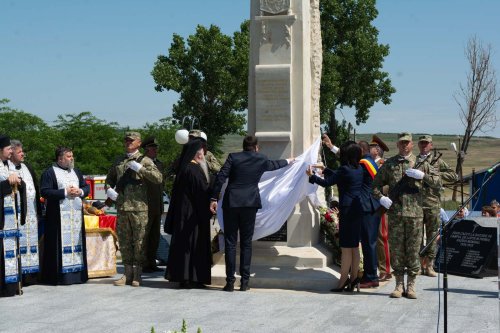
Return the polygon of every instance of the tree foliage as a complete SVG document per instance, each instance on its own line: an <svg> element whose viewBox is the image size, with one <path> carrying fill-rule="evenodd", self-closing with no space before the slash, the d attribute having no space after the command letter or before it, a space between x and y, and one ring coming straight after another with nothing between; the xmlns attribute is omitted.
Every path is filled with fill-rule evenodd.
<svg viewBox="0 0 500 333"><path fill-rule="evenodd" d="M180 121L186 116L194 116L200 121L201 129L207 133L210 149L218 151L224 135L234 133L241 133L245 120L244 112L248 105L247 88L249 41L249 22L244 22L241 26L241 30L234 33L233 37L223 34L217 26L212 25L208 28L198 25L195 34L188 37L186 41L179 35L175 33L167 56L159 55L151 73L156 84L155 89L160 92L164 90L173 90L180 94L179 100L173 107L173 118Z"/></svg>
<svg viewBox="0 0 500 333"><path fill-rule="evenodd" d="M16 139L22 142L27 156L26 158L39 175L42 170L52 164L54 151L50 144L59 140L59 133L54 129L49 126L40 118L34 115L7 106L9 99L2 99L0 102L0 133L8 135L12 139Z"/></svg>
<svg viewBox="0 0 500 333"><path fill-rule="evenodd" d="M323 46L323 68L321 88L320 110L322 123L326 123L331 136L335 139L335 128L340 125L335 118L336 110L353 107L357 124L364 123L368 120L370 108L378 102L390 105L392 95L395 91L387 72L382 71L384 58L389 55L389 45L378 44L378 30L372 25L372 21L377 17L378 12L375 6L375 0L320 0L322 42Z"/></svg>
<svg viewBox="0 0 500 333"><path fill-rule="evenodd" d="M60 141L53 147L53 152L57 145L67 146L72 148L75 159L75 165L85 174L106 174L114 159L118 154L123 153L123 131L120 132L117 123L113 122L108 123L94 116L89 112L82 112L78 114L74 114L58 115L54 128L57 129L61 137Z"/></svg>

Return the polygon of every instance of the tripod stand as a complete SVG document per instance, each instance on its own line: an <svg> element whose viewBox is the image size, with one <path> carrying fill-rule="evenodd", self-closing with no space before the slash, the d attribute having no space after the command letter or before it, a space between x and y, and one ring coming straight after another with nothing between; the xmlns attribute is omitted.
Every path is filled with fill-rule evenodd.
<svg viewBox="0 0 500 333"><path fill-rule="evenodd" d="M487 178L483 181L482 185L464 202L460 206L446 223L442 223L441 229L442 237L442 244L444 253L443 266L443 297L444 303L443 302L444 311L443 309L444 321L444 332L447 333L447 304L448 282L447 265L448 261L447 240L447 231L449 227L463 208L481 191L482 187L488 183L494 175L495 169L493 168L488 170L488 174ZM428 239L426 246L418 254L423 255L431 244L436 240L440 233L438 231L429 241Z"/></svg>

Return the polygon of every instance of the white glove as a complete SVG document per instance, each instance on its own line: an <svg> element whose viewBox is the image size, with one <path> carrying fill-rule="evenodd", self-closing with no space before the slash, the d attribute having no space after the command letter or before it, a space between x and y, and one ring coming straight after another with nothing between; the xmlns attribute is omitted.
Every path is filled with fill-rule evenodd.
<svg viewBox="0 0 500 333"><path fill-rule="evenodd" d="M407 176L418 180L422 180L423 179L425 174L424 172L417 169L407 169L405 172Z"/></svg>
<svg viewBox="0 0 500 333"><path fill-rule="evenodd" d="M384 196L382 196L379 201L380 203L384 208L388 209L390 208L392 204L392 200L388 197Z"/></svg>
<svg viewBox="0 0 500 333"><path fill-rule="evenodd" d="M134 161L129 162L128 167L129 168L136 172L140 172L139 171L143 166L141 164L134 160Z"/></svg>
<svg viewBox="0 0 500 333"><path fill-rule="evenodd" d="M114 201L116 201L117 197L118 197L118 193L113 189L112 188L108 188L106 191L106 193L107 197Z"/></svg>
<svg viewBox="0 0 500 333"><path fill-rule="evenodd" d="M446 212L443 208L440 208L440 219L442 222L446 222L450 219L449 218Z"/></svg>

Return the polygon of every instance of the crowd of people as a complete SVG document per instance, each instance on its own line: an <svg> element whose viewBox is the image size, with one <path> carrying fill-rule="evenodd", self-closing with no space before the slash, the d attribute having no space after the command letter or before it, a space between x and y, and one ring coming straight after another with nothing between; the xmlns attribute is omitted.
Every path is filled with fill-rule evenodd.
<svg viewBox="0 0 500 333"><path fill-rule="evenodd" d="M376 134L371 141L348 141L337 148L325 134L322 138L323 144L339 157L341 166L334 171L319 164L309 166L305 171L310 183L326 187L336 185L338 189L339 239L341 251L341 274L338 285L330 291L340 292L379 287L379 281L395 279L395 288L390 297L416 298L416 276L422 273L432 277L437 275L433 268L437 245L432 243L421 257L419 251L425 239L432 239L439 227L442 183L457 181L457 174L440 158L432 155L432 137L424 134L418 138L419 155L413 155L413 135L405 132L398 135L396 155L385 160L382 155L390 149ZM257 212L262 206L258 184L264 172L286 167L295 159L270 160L260 152L257 137L249 135L243 139L243 151L230 154L222 166L207 148L206 136L194 129L172 168L175 178L164 228L166 233L172 234L165 278L183 288L204 288L211 283L211 247L210 220L216 212L221 199L224 222L226 281L223 291L234 291L236 264L236 245L240 242L240 291L250 290L252 240ZM22 293L22 286L40 282L57 286L87 282L85 230L82 205L90 190L81 173L74 165L72 148L56 147L54 164L43 172L39 181L32 169L25 161L22 143L0 134L0 296L9 296ZM165 186L166 168L157 158L159 144L153 136L143 141L139 132L127 132L124 137L124 154L116 159L110 168L105 180L107 197L117 206L117 232L124 272L123 276L113 282L115 286L141 286L143 272L161 271L156 260L163 206L162 195ZM363 257L362 275L360 271L360 243ZM499 209L496 201L491 204L497 215ZM45 223L38 223L43 214Z"/></svg>

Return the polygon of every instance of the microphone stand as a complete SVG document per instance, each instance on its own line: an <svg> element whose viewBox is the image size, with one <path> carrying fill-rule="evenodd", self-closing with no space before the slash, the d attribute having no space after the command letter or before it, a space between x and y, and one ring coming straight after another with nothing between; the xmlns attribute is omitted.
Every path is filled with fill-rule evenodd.
<svg viewBox="0 0 500 333"><path fill-rule="evenodd" d="M475 190L473 194L464 202L460 206L446 223L442 223L441 232L442 230L442 244L444 248L443 267L443 296L444 303L443 305L444 309L443 313L444 317L444 332L447 333L447 303L448 283L447 264L448 260L447 241L447 231L448 227L451 223L456 217L459 213L479 192L485 184L486 184L490 181L494 174L496 170L493 169L490 173L486 179L479 188ZM436 239L439 235L439 231L429 240L428 240L426 245L419 253L420 257L425 253L428 248Z"/></svg>

